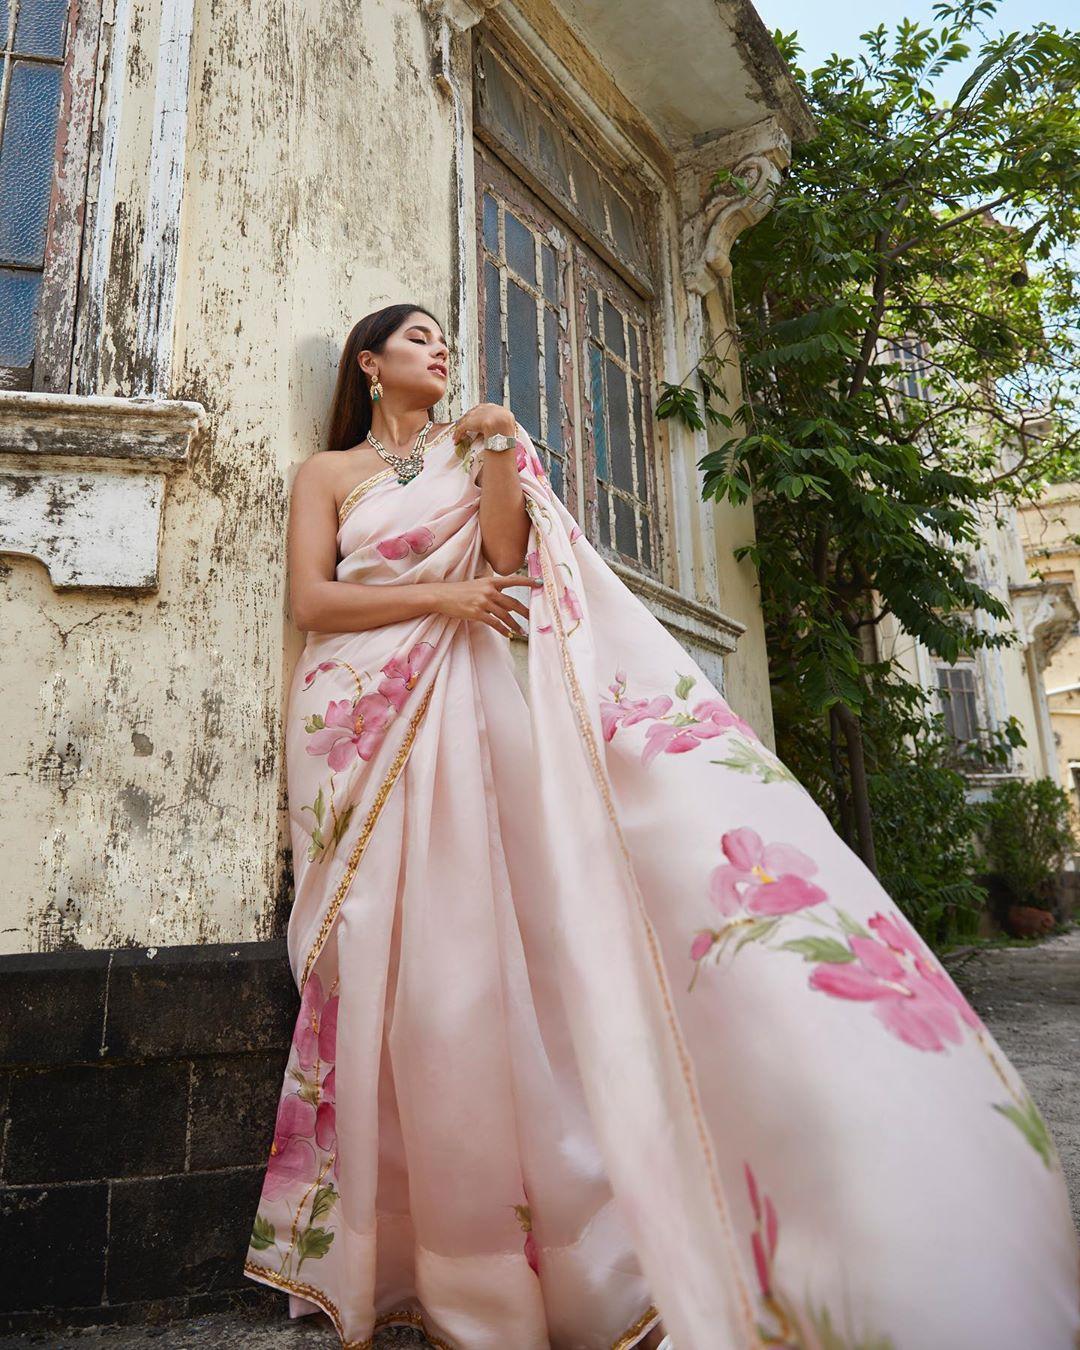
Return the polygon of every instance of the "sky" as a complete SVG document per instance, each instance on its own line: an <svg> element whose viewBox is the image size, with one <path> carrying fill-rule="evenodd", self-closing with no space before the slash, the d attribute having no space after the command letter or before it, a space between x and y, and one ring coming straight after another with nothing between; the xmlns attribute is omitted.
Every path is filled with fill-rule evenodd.
<svg viewBox="0 0 1080 1350"><path fill-rule="evenodd" d="M813 69L834 51L844 56L855 56L861 49L859 34L880 24L891 30L903 18L935 26L933 22L933 0L872 0L866 5L852 4L850 0L820 0L811 8L802 0L754 0L755 8L770 31L797 32L803 49L800 63L804 69ZM1080 7L1075 0L1003 0L986 26L989 32L1024 30L1039 21L1049 22L1060 28L1080 28ZM959 66L948 80L943 78L936 86L944 97L949 97L957 90L975 62L973 57L965 69Z"/></svg>

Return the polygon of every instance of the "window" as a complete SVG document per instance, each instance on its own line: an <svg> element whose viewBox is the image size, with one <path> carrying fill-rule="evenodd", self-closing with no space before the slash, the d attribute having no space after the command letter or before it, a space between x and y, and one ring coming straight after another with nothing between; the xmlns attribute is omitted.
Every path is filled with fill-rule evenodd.
<svg viewBox="0 0 1080 1350"><path fill-rule="evenodd" d="M661 573L650 366L651 273L643 223L652 210L646 192L634 201L634 187L591 151L565 118L553 118L554 108L502 53L479 36L475 72L476 169L482 398L510 404L542 454L553 486L601 554L656 577Z"/></svg>
<svg viewBox="0 0 1080 1350"><path fill-rule="evenodd" d="M80 238L92 91L86 78L76 78L92 70L98 18L95 3L69 4L69 0L0 0L0 40L3 49L0 76L0 388L67 392L70 368L75 276Z"/></svg>
<svg viewBox="0 0 1080 1350"><path fill-rule="evenodd" d="M549 216L491 164L482 177L480 271L483 321L479 340L484 400L508 403L543 457L554 490L572 511L576 506L576 469L568 453L571 433L566 414L572 399L565 385L571 372L564 341L560 341L560 315L565 312L566 246Z"/></svg>
<svg viewBox="0 0 1080 1350"><path fill-rule="evenodd" d="M929 372L929 349L924 341L913 338L903 338L886 343L882 353L884 362L900 367L892 375L889 382L897 392L908 398L927 401L930 397L927 379Z"/></svg>
<svg viewBox="0 0 1080 1350"><path fill-rule="evenodd" d="M958 743L965 745L978 739L978 715L974 665L937 665L938 691L947 730Z"/></svg>

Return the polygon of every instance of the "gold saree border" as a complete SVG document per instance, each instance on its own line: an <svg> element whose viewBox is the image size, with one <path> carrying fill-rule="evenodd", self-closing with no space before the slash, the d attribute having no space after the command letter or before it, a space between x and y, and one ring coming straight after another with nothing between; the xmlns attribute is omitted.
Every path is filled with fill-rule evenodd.
<svg viewBox="0 0 1080 1350"><path fill-rule="evenodd" d="M345 1339L342 1321L338 1307L324 1292L309 1284L292 1280L254 1262L246 1260L243 1267L245 1274L258 1281L285 1292L295 1294L315 1303L331 1320L341 1342L340 1350L374 1350L375 1344L374 1337L351 1341ZM465 1350L441 1339L428 1327L422 1314L412 1309L402 1309L376 1316L374 1326L376 1331L391 1325L407 1325L418 1329L436 1350ZM643 1315L627 1328L611 1346L611 1350L628 1350L635 1338L644 1333L659 1316L658 1308L650 1304Z"/></svg>
<svg viewBox="0 0 1080 1350"><path fill-rule="evenodd" d="M612 825L628 872L670 1031L678 1054L680 1067L695 1123L713 1197L728 1239L732 1270L738 1291L747 1350L759 1350L761 1342L745 1281L723 1188L718 1177L715 1158L694 1080L692 1066L675 1012L655 930L645 908L629 851L615 809L611 790L572 658L569 652L547 544L540 522L537 505L526 492L526 508L534 527L544 588L552 618L552 628L559 644L561 663L580 732L599 792Z"/></svg>
<svg viewBox="0 0 1080 1350"><path fill-rule="evenodd" d="M300 983L300 992L304 989L313 966L323 947L346 895L386 800L406 761L420 722L426 712L434 684L433 680L416 710L411 716L408 727L386 775L378 788L351 853L344 873L332 897L316 938L309 951L304 965Z"/></svg>
<svg viewBox="0 0 1080 1350"><path fill-rule="evenodd" d="M388 468L378 472L354 486L343 501L338 511L338 523L340 528L347 516L365 494L367 490L373 487L379 482L383 481L397 473L393 468Z"/></svg>
<svg viewBox="0 0 1080 1350"><path fill-rule="evenodd" d="M377 482L384 481L389 477L396 475L397 470L392 467L388 467L363 480L352 488L338 509L338 527L340 528L346 517L365 494L368 489L375 486ZM456 419L451 422L430 441L425 443L423 449L426 464L426 453L457 425Z"/></svg>

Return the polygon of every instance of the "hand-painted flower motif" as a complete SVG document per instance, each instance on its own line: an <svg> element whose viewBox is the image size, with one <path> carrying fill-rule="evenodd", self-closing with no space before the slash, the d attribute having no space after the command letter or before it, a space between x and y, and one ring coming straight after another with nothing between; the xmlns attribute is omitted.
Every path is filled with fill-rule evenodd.
<svg viewBox="0 0 1080 1350"><path fill-rule="evenodd" d="M687 711L671 712L675 699L665 694L650 698L627 699L626 694L626 675L620 669L610 687L614 700L601 700L600 707L605 739L611 740L620 725L626 726L642 720L653 721L646 731L641 763L647 767L659 753L676 754L693 750L703 742L734 730L756 743L758 738L750 725L732 711L722 699L715 696L700 700ZM678 676L674 696L684 702L696 681L695 675Z"/></svg>
<svg viewBox="0 0 1080 1350"><path fill-rule="evenodd" d="M666 695L658 695L650 699L645 698L629 699L625 697L626 678L625 671L617 670L613 682L608 686L614 697L610 700L604 699L600 701L601 722L604 739L610 742L619 726L628 726L640 721L662 717L672 707L672 699Z"/></svg>
<svg viewBox="0 0 1080 1350"><path fill-rule="evenodd" d="M316 1178L318 1161L314 1145L325 1153L334 1153L333 1172L337 1175L335 1100L335 1067L338 996L326 999L320 977L314 972L306 982L292 1040L292 1052L295 1057L293 1077L301 1082L298 1090L286 1092L280 1099L264 1188L264 1198L272 1202L298 1185L306 1185Z"/></svg>
<svg viewBox="0 0 1080 1350"><path fill-rule="evenodd" d="M755 1221L755 1230L752 1235L751 1242L755 1268L761 1293L767 1298L773 1297L773 1286L772 1267L778 1242L778 1219L775 1207L770 1197L761 1198L756 1180L749 1163L744 1161L744 1174L750 1195Z"/></svg>
<svg viewBox="0 0 1080 1350"><path fill-rule="evenodd" d="M347 699L331 701L319 724L311 732L311 739L306 747L307 753L316 756L325 755L330 769L336 771L343 769L357 757L366 760L370 759L383 739L387 726L393 715L393 705L383 693L365 694L355 701Z"/></svg>
<svg viewBox="0 0 1080 1350"><path fill-rule="evenodd" d="M336 661L328 660L319 663L313 668L307 672L304 679L303 688L308 688L317 677L319 673L325 672L336 668L340 664Z"/></svg>
<svg viewBox="0 0 1080 1350"><path fill-rule="evenodd" d="M713 904L723 914L729 916L741 911L761 915L789 914L827 900L827 893L807 879L819 870L814 860L793 845L782 843L765 844L758 833L748 826L725 832L721 840L721 847L728 861L713 870L709 878L709 894Z"/></svg>
<svg viewBox="0 0 1080 1350"><path fill-rule="evenodd" d="M534 450L528 448L519 437L516 441L516 466L519 472L528 465L538 480L545 483L547 476L544 467Z"/></svg>
<svg viewBox="0 0 1080 1350"><path fill-rule="evenodd" d="M875 936L849 935L847 940L855 961L818 964L809 977L810 987L839 998L874 1002L874 1013L890 1032L909 1045L922 1050L942 1051L948 1042L959 1044L963 1039L963 1025L976 1030L983 1026L980 1018L916 932L899 919L878 912L867 921Z"/></svg>
<svg viewBox="0 0 1080 1350"><path fill-rule="evenodd" d="M435 649L432 643L420 640L410 648L406 658L393 657L380 669L386 678L378 684L378 691L400 712L420 674L434 654Z"/></svg>
<svg viewBox="0 0 1080 1350"><path fill-rule="evenodd" d="M646 742L642 755L642 763L647 765L660 753L682 753L696 748L701 742L721 735L734 728L754 740L758 739L749 724L735 714L719 699L707 699L695 704L691 711L693 720L683 721L681 717L674 723L656 721L646 732Z"/></svg>
<svg viewBox="0 0 1080 1350"><path fill-rule="evenodd" d="M539 1250L532 1229L531 1211L530 1204L514 1204L515 1214L519 1224L526 1234L523 1250L528 1264L535 1274L539 1275ZM528 1196L526 1191L526 1201L528 1201Z"/></svg>
<svg viewBox="0 0 1080 1350"><path fill-rule="evenodd" d="M429 528L422 526L383 540L378 543L377 550L382 556L390 560L397 560L407 557L411 553L426 554L434 546L434 534Z"/></svg>

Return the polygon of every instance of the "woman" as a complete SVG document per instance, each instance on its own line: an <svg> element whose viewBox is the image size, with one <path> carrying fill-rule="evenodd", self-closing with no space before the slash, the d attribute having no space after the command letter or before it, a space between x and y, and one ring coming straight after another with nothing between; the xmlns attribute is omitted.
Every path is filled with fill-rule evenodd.
<svg viewBox="0 0 1080 1350"><path fill-rule="evenodd" d="M1019 1075L932 953L797 781L590 545L552 490L530 436L507 409L482 403L450 425L430 422L448 374L441 326L420 306L393 305L353 328L342 358L327 450L300 468L289 518L292 615L309 637L291 685L286 744L296 894L287 945L302 999L245 1272L289 1294L292 1316L324 1309L346 1347L371 1347L376 1327L410 1323L453 1350L653 1350L736 1350L764 1346L835 1350L1058 1350L1080 1345L1080 1255L1056 1148ZM520 684L509 644L528 619L527 676Z"/></svg>

